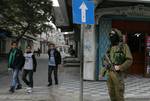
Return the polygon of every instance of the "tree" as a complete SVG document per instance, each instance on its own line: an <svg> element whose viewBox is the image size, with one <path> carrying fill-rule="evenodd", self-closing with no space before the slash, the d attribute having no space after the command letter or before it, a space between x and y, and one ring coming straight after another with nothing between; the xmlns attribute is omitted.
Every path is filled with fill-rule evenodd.
<svg viewBox="0 0 150 101"><path fill-rule="evenodd" d="M42 34L40 33L45 32L48 30L53 29L51 28L53 27L46 22L50 22L52 17L51 15L52 7L52 1L50 0L1 0L0 3L0 28L11 32L16 34L18 37L17 36L17 41L19 41L22 37L23 36L27 33L28 34L34 34L32 35L38 34Z"/></svg>

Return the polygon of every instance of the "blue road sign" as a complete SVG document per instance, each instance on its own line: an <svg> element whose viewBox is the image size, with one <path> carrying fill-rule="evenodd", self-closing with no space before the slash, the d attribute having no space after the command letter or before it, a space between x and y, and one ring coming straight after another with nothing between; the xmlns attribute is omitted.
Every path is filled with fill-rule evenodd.
<svg viewBox="0 0 150 101"><path fill-rule="evenodd" d="M94 4L93 0L73 0L72 2L72 6L73 12L72 10L73 14L73 23L80 24L94 24L95 23L94 18Z"/></svg>

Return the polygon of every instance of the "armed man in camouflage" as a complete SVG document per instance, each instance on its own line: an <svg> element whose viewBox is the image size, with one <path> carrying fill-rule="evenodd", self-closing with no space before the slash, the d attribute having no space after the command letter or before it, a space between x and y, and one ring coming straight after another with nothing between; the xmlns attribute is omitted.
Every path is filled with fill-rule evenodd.
<svg viewBox="0 0 150 101"><path fill-rule="evenodd" d="M101 76L104 76L106 73L108 76L107 83L109 94L111 101L124 101L124 77L128 68L131 66L133 60L132 57L131 53L127 44L124 43L122 39L122 35L120 31L116 29L113 29L109 35L110 43L111 41L111 46L109 50L105 56L104 55L104 60L103 65L105 66L102 71Z"/></svg>

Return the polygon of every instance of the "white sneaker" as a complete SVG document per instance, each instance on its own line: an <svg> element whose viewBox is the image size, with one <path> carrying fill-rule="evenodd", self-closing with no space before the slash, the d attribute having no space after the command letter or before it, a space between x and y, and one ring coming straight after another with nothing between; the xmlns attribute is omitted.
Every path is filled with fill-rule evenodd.
<svg viewBox="0 0 150 101"><path fill-rule="evenodd" d="M27 94L33 93L32 92L32 88L31 87L27 87L26 90Z"/></svg>
<svg viewBox="0 0 150 101"><path fill-rule="evenodd" d="M26 87L25 92L27 92L29 87Z"/></svg>

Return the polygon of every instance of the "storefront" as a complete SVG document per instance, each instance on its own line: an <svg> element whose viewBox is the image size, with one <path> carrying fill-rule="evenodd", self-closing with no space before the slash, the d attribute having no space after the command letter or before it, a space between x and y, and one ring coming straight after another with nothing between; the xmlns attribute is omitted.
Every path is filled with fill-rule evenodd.
<svg viewBox="0 0 150 101"><path fill-rule="evenodd" d="M94 25L86 25L85 29L84 42L84 79L87 80L99 80L100 70L101 72L102 66L102 60L104 55L107 51L108 48L110 44L108 34L111 30L112 28L116 28L120 30L124 35L124 39L129 46L131 50L133 57L133 61L134 61L132 65L129 69L129 74L134 75L141 75L147 77L150 75L150 24L150 6L147 4L142 3L137 3L131 2L133 3L127 2L117 2L111 1L113 2L104 2L103 4L99 5L95 11L95 20L96 24ZM90 26L92 27L87 27Z"/></svg>
<svg viewBox="0 0 150 101"><path fill-rule="evenodd" d="M98 76L100 69L101 71L102 59L103 57L106 52L109 45L108 34L111 29L112 28L116 28L120 30L123 34L126 42L129 46L133 56L133 63L131 67L129 69L129 74L134 75L141 75L147 77L149 77L150 75L150 19L149 19L142 17L139 18L135 17L125 17L125 18L121 16L105 16L107 17L102 17L99 24L98 33L99 31L97 42L99 49L98 47L97 56L98 56L97 63L96 72L97 76Z"/></svg>
<svg viewBox="0 0 150 101"><path fill-rule="evenodd" d="M9 41L8 39L11 34L10 33L10 32L0 29L0 56L6 55L7 51L7 47L6 46Z"/></svg>
<svg viewBox="0 0 150 101"><path fill-rule="evenodd" d="M0 37L0 55L5 54L6 46L6 40L5 39L1 39Z"/></svg>
<svg viewBox="0 0 150 101"><path fill-rule="evenodd" d="M143 18L137 19L135 16L134 20L129 21L131 20L129 18L125 20L112 20L112 27L120 29L123 33L124 34L126 35L126 41L129 46L133 56L133 63L130 69L129 68L129 73L135 75L146 75L148 73L149 75L149 72L147 72L147 63L146 63L148 60L148 54L146 54L147 48L148 48L147 44L149 39L148 40L150 33L150 28L149 30L150 25L150 21L143 21L145 20L144 18L142 19Z"/></svg>

